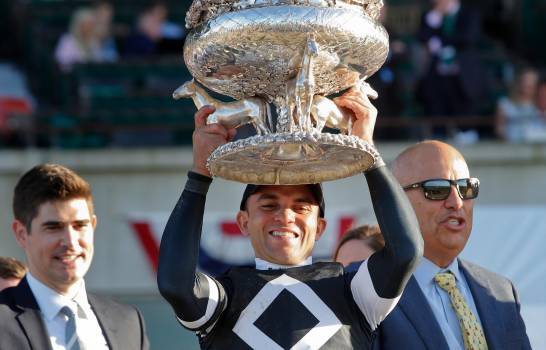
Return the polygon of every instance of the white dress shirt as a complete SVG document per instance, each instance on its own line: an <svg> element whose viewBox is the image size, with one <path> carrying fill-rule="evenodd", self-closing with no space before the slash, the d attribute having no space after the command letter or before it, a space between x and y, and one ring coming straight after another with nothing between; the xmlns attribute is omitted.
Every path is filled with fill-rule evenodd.
<svg viewBox="0 0 546 350"><path fill-rule="evenodd" d="M481 324L480 318L476 308L475 303L465 278L459 269L458 261L456 258L447 268L441 268L437 266L429 260L423 257L420 264L413 274L428 302L451 350L464 350L464 342L457 317L453 309L449 296L434 280L436 274L449 271L455 276L457 287L461 292L478 321Z"/></svg>
<svg viewBox="0 0 546 350"><path fill-rule="evenodd" d="M84 281L82 280L79 286L72 295L63 295L53 290L33 277L31 273L27 273L26 277L31 290L37 302L40 309L42 318L48 332L51 344L53 350L66 350L66 344L65 333L68 317L59 312L62 307L67 306L73 310L79 310L76 314L76 331L83 349L94 350L101 350L108 349L108 346L99 323L88 302Z"/></svg>

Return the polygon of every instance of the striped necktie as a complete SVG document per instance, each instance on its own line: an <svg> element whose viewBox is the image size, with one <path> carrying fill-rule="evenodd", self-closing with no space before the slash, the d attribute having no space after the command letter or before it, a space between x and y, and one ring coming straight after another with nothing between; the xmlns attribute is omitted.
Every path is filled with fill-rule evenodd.
<svg viewBox="0 0 546 350"><path fill-rule="evenodd" d="M75 315L72 309L67 306L61 307L60 313L61 313L68 317L66 325L65 334L65 342L67 350L81 350L79 339L76 332L76 324Z"/></svg>
<svg viewBox="0 0 546 350"><path fill-rule="evenodd" d="M439 286L448 293L451 303L457 317L464 341L464 346L465 350L487 350L488 348L486 340L481 326L476 317L468 305L459 289L457 287L455 277L452 273L446 272L448 273L438 273L434 279Z"/></svg>

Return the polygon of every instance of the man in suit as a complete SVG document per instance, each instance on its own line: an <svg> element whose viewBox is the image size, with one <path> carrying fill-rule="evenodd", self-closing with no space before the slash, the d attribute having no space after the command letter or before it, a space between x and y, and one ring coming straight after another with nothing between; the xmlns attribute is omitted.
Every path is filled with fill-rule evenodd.
<svg viewBox="0 0 546 350"><path fill-rule="evenodd" d="M94 215L91 188L87 182L71 170L57 164L45 164L34 167L21 177L15 188L13 202L14 220L12 226L15 238L26 254L29 271L17 286L5 289L0 295L0 349L51 349L149 349L143 318L136 309L86 292L84 277L90 266L94 252L93 241L97 219Z"/></svg>
<svg viewBox="0 0 546 350"><path fill-rule="evenodd" d="M479 180L470 177L469 170L463 156L454 148L447 144L436 141L425 141L412 146L401 153L393 163L393 173L404 189L416 213L424 241L424 257L409 281L398 305L380 326L375 339L375 349L511 349L531 349L520 311L518 296L512 283L507 279L458 257L471 234L473 215L473 200L479 193ZM450 286L445 285L449 278Z"/></svg>
<svg viewBox="0 0 546 350"><path fill-rule="evenodd" d="M433 7L423 15L418 34L418 38L425 48L428 64L418 88L418 97L423 104L425 116L434 117L454 117L464 115L473 115L476 111L476 103L484 90L484 79L478 52L478 44L481 33L481 20L478 12L457 0L431 0ZM444 137L444 132L439 128L435 132Z"/></svg>

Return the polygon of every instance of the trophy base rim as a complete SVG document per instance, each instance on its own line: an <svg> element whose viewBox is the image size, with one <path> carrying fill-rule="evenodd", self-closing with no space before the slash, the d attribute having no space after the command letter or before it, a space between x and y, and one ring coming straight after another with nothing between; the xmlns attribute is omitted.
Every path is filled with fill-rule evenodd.
<svg viewBox="0 0 546 350"><path fill-rule="evenodd" d="M376 149L370 144L354 136L339 134L321 133L317 131L304 132L280 133L260 136L254 136L222 145L213 152L206 163L211 175L238 182L265 185L292 185L324 182L348 177L367 170L374 165L379 155Z"/></svg>

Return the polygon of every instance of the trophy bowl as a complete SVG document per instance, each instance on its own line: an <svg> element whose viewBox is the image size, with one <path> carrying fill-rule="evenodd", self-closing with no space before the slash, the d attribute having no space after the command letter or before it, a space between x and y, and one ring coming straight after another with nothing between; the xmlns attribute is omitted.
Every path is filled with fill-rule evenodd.
<svg viewBox="0 0 546 350"><path fill-rule="evenodd" d="M321 182L350 176L363 171L373 165L378 155L373 146L350 134L352 121L325 96L356 86L369 93L365 80L379 69L386 59L388 52L388 34L376 20L382 4L381 0L336 1L308 0L195 0L186 17L187 27L191 28L184 45L184 60L195 81L186 83L174 92L174 98L191 97L198 108L208 103L217 109L209 118L208 123L219 122L232 128L251 122L256 127L257 135L220 146L210 157L207 165L212 175L245 183L266 184L296 184ZM215 92L232 97L236 102L222 102L211 97L202 86ZM324 127L340 130L338 134L323 132Z"/></svg>

